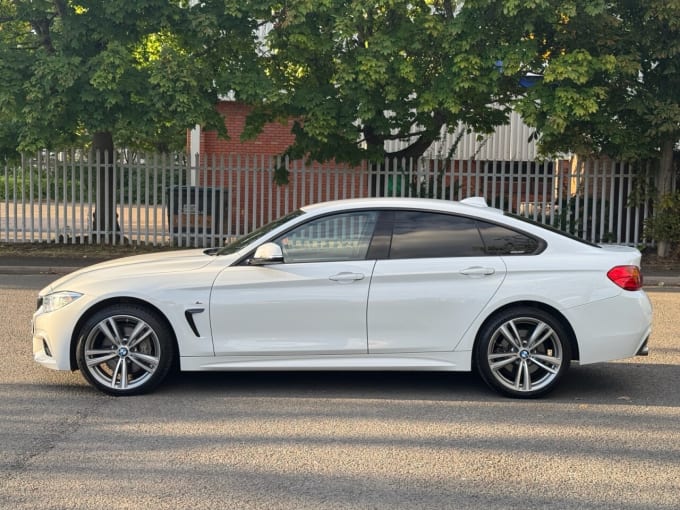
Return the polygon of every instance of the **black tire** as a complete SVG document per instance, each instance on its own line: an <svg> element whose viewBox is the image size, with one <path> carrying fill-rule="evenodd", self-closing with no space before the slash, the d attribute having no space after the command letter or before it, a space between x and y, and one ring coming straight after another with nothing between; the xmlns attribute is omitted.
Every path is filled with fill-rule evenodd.
<svg viewBox="0 0 680 510"><path fill-rule="evenodd" d="M157 314L142 306L130 304L115 304L101 310L90 316L80 329L76 350L76 359L78 367L86 380L92 385L107 394L118 396L136 395L149 392L158 386L168 374L175 358L175 345L172 333L164 321L159 318Z"/></svg>
<svg viewBox="0 0 680 510"><path fill-rule="evenodd" d="M562 324L550 314L538 308L518 307L503 311L492 317L480 330L474 350L474 361L480 375L487 385L504 395L516 398L535 398L546 394L555 388L568 369L571 361L571 346L568 334Z"/></svg>

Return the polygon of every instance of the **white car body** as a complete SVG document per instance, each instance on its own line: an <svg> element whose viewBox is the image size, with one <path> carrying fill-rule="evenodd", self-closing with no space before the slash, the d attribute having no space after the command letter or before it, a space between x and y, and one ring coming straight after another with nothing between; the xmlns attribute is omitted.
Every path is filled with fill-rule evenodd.
<svg viewBox="0 0 680 510"><path fill-rule="evenodd" d="M574 361L585 364L631 357L644 350L651 331L652 309L643 290L623 290L606 276L613 266L640 266L640 253L634 248L614 246L595 247L503 214L498 210L479 205L420 199L364 199L324 203L303 208L304 213L277 227L231 254L213 256L199 249L135 256L94 265L64 276L40 292L40 299L68 290L81 296L53 312L39 307L33 318L33 349L35 361L55 370L77 370L76 353L80 326L93 311L114 302L139 303L167 321L176 341L181 370L423 370L468 371L473 368L475 344L483 327L500 310L516 307L538 307L560 318L575 343L571 349ZM378 259L249 265L243 262L258 248L295 226L344 210L413 210L458 215L509 227L542 241L541 253L528 255Z"/></svg>

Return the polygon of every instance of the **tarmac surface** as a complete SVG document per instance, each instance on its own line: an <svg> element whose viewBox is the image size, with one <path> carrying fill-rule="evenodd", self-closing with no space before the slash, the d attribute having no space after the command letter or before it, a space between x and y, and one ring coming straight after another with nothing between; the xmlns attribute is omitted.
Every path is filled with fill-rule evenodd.
<svg viewBox="0 0 680 510"><path fill-rule="evenodd" d="M30 256L26 257L1 255L0 260L0 274L27 275L45 274L64 275L86 266L111 259L105 258L85 257L81 258L67 257L52 257ZM655 267L647 268L643 265L642 270L645 289L669 287L680 287L680 271L663 269Z"/></svg>
<svg viewBox="0 0 680 510"><path fill-rule="evenodd" d="M40 510L104 508L108 510L218 508L297 510L409 510L420 508L504 510L515 508L530 510L679 510L680 477L680 344L677 327L680 292L678 272L651 272L646 281L668 284L665 290L649 292L655 313L649 356L614 362L572 367L558 389L547 398L523 401L499 397L471 373L226 372L173 374L156 392L140 397L120 398L103 395L87 385L79 373L49 371L32 361L29 322L36 305L36 283L104 259L79 257L0 257L0 280L21 282L21 287L2 286L0 308L7 310L0 325L3 348L0 369L0 509Z"/></svg>
<svg viewBox="0 0 680 510"><path fill-rule="evenodd" d="M243 510L412 510L416 509L525 510L678 510L680 487L680 345L677 328L680 292L649 292L655 314L649 356L614 362L572 367L556 391L546 398L522 401L497 396L472 373L342 372L227 372L174 374L154 393L138 397L120 398L104 395L89 387L79 373L51 371L36 364L31 355L30 317L36 308L35 285L0 291L0 308L6 311L0 324L0 510L238 509ZM3 275L0 280L19 280L30 283L53 275Z"/></svg>

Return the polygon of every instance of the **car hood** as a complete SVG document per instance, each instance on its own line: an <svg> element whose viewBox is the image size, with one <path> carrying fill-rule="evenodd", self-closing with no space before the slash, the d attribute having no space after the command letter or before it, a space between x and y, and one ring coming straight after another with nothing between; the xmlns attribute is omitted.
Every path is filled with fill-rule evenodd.
<svg viewBox="0 0 680 510"><path fill-rule="evenodd" d="M62 277L51 284L40 292L41 295L58 290L77 290L77 284L79 280L98 281L164 274L170 274L198 270L218 260L220 267L225 267L238 258L234 255L224 256L218 256L207 254L203 248L132 256L108 261L85 267Z"/></svg>

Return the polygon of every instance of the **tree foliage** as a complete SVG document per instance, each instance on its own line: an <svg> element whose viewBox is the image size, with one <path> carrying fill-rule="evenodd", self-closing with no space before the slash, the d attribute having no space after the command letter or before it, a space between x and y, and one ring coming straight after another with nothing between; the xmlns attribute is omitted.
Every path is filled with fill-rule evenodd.
<svg viewBox="0 0 680 510"><path fill-rule="evenodd" d="M407 147L392 156L420 156L446 129L455 130L460 122L481 132L488 132L507 120L509 99L519 92L520 57L527 44L523 39L510 37L518 18L502 24L503 3L471 0L463 3L452 0L416 0L408 2L396 0L289 0L276 2L255 0L249 3L257 17L266 22L267 32L263 42L260 62L267 78L266 84L251 92L239 90L239 97L258 106L249 120L250 134L258 132L264 123L272 120L293 118L296 138L290 153L294 156L308 155L320 160L333 158L354 161L361 159L379 160L385 157L384 142L395 141L405 142ZM503 70L499 62L516 63Z"/></svg>
<svg viewBox="0 0 680 510"><path fill-rule="evenodd" d="M680 3L676 0L619 0L615 2L584 0L540 2L531 31L536 57L532 70L543 75L543 80L526 92L516 104L526 121L538 127L545 152L569 151L582 154L601 154L624 159L658 157L665 141L674 143L680 139Z"/></svg>
<svg viewBox="0 0 680 510"><path fill-rule="evenodd" d="M255 136L267 121L294 119L295 142L289 154L320 159L383 159L386 141L406 142L397 156L418 156L447 129L456 130L461 123L479 132L488 132L506 120L510 107L518 109L539 134L545 152L603 153L621 158L653 156L680 138L680 79L678 57L680 49L680 2L674 0L415 0L407 2L397 0L143 0L128 3L99 0L0 0L0 147L28 149L73 144L97 132L112 132L120 145L175 149L184 144L184 130L196 124L227 134L213 104L227 93L255 107L243 136ZM519 79L530 71L543 77L534 87L521 88Z"/></svg>
<svg viewBox="0 0 680 510"><path fill-rule="evenodd" d="M157 0L137 0L133 2L113 2L106 0L0 0L0 127L0 147L6 150L30 150L80 144L98 132L112 133L118 144L164 150L183 147L187 128L200 123L224 133L224 123L213 107L218 98L217 77L243 60L242 56L254 50L254 28L239 10L237 1L206 1L190 7L181 1Z"/></svg>
<svg viewBox="0 0 680 510"><path fill-rule="evenodd" d="M657 160L656 216L669 214L663 203L674 191L671 185L676 167L674 163L674 148L680 139L680 2L676 0L619 0L612 2L585 0L537 0L538 13L531 31L538 58L533 63L533 69L543 75L543 80L520 97L515 105L527 122L535 126L540 134L543 149L547 154L561 151L589 155L604 155L619 159L639 160L648 159ZM667 237L656 237L658 255L668 254ZM668 230L655 228L657 235Z"/></svg>
<svg viewBox="0 0 680 510"><path fill-rule="evenodd" d="M225 69L243 69L243 62L254 62L255 35L254 22L240 11L239 0L208 0L198 3L175 0L138 0L131 2L100 0L0 0L0 127L0 153L10 154L23 151L90 145L102 166L98 169L96 211L93 215L93 227L98 239L119 231L116 219L113 174L110 170L115 143L126 147L167 151L184 147L188 128L201 124L226 135L225 123L215 108L220 86L224 87Z"/></svg>

